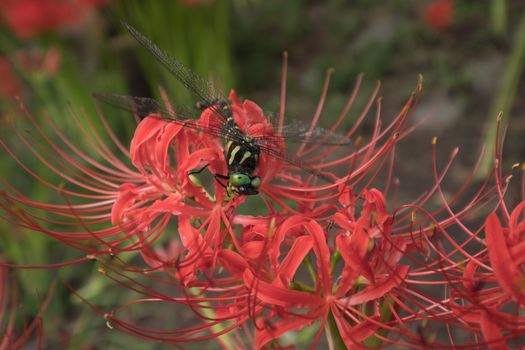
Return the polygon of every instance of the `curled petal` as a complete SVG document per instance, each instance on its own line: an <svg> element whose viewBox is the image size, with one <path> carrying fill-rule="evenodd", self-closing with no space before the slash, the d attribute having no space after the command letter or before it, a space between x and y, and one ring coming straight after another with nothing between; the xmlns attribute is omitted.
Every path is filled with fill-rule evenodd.
<svg viewBox="0 0 525 350"><path fill-rule="evenodd" d="M495 275L501 286L514 300L522 305L525 305L525 295L524 291L525 281L525 277L513 260L512 260L510 251L507 245L507 240L503 231L500 221L495 213L491 213L487 219L485 229L486 233L487 245L489 256Z"/></svg>
<svg viewBox="0 0 525 350"><path fill-rule="evenodd" d="M510 235L512 240L520 240L522 235L525 234L525 217L521 216L525 214L521 212L523 212L525 208L525 201L523 201L515 207L512 212L510 217L509 224L509 228L511 231Z"/></svg>
<svg viewBox="0 0 525 350"><path fill-rule="evenodd" d="M325 299L314 294L301 291L292 290L262 281L256 278L251 271L246 270L243 276L245 285L252 286L257 297L259 299L268 304L285 307L295 307L299 308L304 307L319 307L325 304Z"/></svg>
<svg viewBox="0 0 525 350"><path fill-rule="evenodd" d="M117 198L112 208L111 215L111 222L113 225L120 224L122 221L123 215L126 210L131 207L134 202L137 198L138 192L138 187L131 183L127 183L120 186Z"/></svg>
<svg viewBox="0 0 525 350"><path fill-rule="evenodd" d="M365 320L361 322L354 326L350 326L347 321L339 317L334 317L335 321L340 332L341 337L345 344L348 349L369 349L362 345L361 342L374 334L378 327L376 323L372 322L369 320Z"/></svg>
<svg viewBox="0 0 525 350"><path fill-rule="evenodd" d="M369 281L374 281L374 274L370 265L366 259L365 254L369 239L365 233L360 235L356 233L351 237L340 235L336 237L336 243L338 250L341 254L346 264L348 270L353 271L352 278L362 275L366 277Z"/></svg>
<svg viewBox="0 0 525 350"><path fill-rule="evenodd" d="M290 283L297 270L303 261L306 255L312 248L313 242L312 237L308 236L301 236L294 241L293 245L285 258L282 262L280 266L279 271L280 276L284 281L286 285Z"/></svg>
<svg viewBox="0 0 525 350"><path fill-rule="evenodd" d="M489 313L483 311L480 322L481 330L485 339L487 343L488 348L492 350L501 350L510 349L502 338L502 334L497 324Z"/></svg>
<svg viewBox="0 0 525 350"><path fill-rule="evenodd" d="M245 259L241 255L229 250L225 249L221 251L220 257L221 263L232 275L242 278L244 271L249 267Z"/></svg>
<svg viewBox="0 0 525 350"><path fill-rule="evenodd" d="M399 266L393 271L392 271L391 275L384 278L382 282L378 282L374 285L369 286L363 290L349 297L342 298L338 300L338 303L342 305L357 305L365 303L369 301L383 297L393 289L399 286L403 282L407 275L409 270L409 266Z"/></svg>

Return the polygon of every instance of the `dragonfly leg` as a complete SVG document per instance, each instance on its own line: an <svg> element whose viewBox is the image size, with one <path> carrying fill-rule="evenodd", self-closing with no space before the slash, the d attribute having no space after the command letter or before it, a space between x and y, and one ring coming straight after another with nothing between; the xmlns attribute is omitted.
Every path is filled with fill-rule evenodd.
<svg viewBox="0 0 525 350"><path fill-rule="evenodd" d="M210 164L209 163L207 164L203 167L201 169L189 171L188 174L189 175L194 175L199 174L207 168Z"/></svg>
<svg viewBox="0 0 525 350"><path fill-rule="evenodd" d="M227 190L228 190L229 184L229 182L228 185L226 185L220 180L229 180L229 176L224 175L220 174L214 174L215 179L219 184L220 185Z"/></svg>
<svg viewBox="0 0 525 350"><path fill-rule="evenodd" d="M228 191L229 191L230 186L229 182L229 176L216 173L213 173L215 179L219 185ZM195 175L199 174L203 171L208 168L210 164L209 163L197 170L193 170L188 172L188 175ZM227 180L228 182L225 184L222 180Z"/></svg>

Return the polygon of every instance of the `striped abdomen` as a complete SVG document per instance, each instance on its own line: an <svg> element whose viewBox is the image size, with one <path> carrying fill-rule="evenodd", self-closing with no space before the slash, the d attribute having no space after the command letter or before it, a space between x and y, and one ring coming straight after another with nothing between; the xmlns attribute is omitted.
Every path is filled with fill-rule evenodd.
<svg viewBox="0 0 525 350"><path fill-rule="evenodd" d="M228 167L229 173L237 173L237 172L251 176L258 164L260 150L258 145L256 143L246 140L241 141L237 140L227 140L225 148L225 157Z"/></svg>

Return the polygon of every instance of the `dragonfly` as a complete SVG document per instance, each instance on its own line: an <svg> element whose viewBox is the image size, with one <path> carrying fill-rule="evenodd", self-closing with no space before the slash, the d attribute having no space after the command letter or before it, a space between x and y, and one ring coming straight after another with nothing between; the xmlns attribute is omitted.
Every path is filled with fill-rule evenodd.
<svg viewBox="0 0 525 350"><path fill-rule="evenodd" d="M321 128L310 130L300 123L295 123L282 127L275 136L255 136L244 133L234 120L231 103L224 96L211 82L201 77L158 46L131 25L123 21L122 24L135 40L142 46L199 100L194 107L183 105L172 105L169 109L153 98L121 95L108 93L93 93L94 98L109 105L135 113L140 119L154 113L159 115L165 121L196 129L224 140L224 156L228 170L228 174L214 174L215 179L230 193L241 195L257 195L261 184L261 178L256 175L261 152L289 163L309 173L326 181L333 182L332 180L317 170L307 166L298 158L286 154L276 146L276 141L283 141L319 143L320 138L324 144L347 144L351 142L342 136ZM198 123L196 119L199 113L208 108L214 112L215 123L205 126ZM204 168L195 172L201 172Z"/></svg>

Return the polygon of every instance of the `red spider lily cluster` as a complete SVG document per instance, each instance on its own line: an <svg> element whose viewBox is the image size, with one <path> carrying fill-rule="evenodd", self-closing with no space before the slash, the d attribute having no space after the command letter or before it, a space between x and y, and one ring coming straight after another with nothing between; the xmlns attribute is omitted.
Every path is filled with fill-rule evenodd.
<svg viewBox="0 0 525 350"><path fill-rule="evenodd" d="M525 264L523 251L525 239L525 199L514 207L510 208L501 200L500 213L492 212L487 216L483 230L476 232L467 229L463 230L470 236L463 243L457 251L462 257L462 273L450 294L450 303L453 314L464 324L477 329L489 348L500 349L510 349L509 343L517 348L523 345L523 334L525 334L525 319L522 314L525 306ZM472 252L463 248L476 239L477 250Z"/></svg>
<svg viewBox="0 0 525 350"><path fill-rule="evenodd" d="M0 0L0 13L3 21L18 38L25 39L32 38L43 33L54 31L73 26L85 19L92 9L104 5L108 1L104 0Z"/></svg>
<svg viewBox="0 0 525 350"><path fill-rule="evenodd" d="M304 141L291 156L292 161L262 153L257 174L263 181L259 189L262 208L249 215L239 213L248 198L230 193L218 180L207 187L195 178L195 170L206 168L211 174L228 174L221 140L202 131L216 122L215 110L206 109L198 120L183 125L162 120L157 114L144 118L137 127L129 153L101 118L113 146L102 144L103 135L79 122L90 152L81 149L52 124L56 135L50 137L25 113L34 126L34 133L18 133L18 139L42 162L63 179L62 185L46 180L30 169L3 140L0 144L22 168L61 197L61 203L42 203L30 199L5 180L0 204L3 219L27 229L43 233L85 253L78 261L95 260L106 277L142 296L111 310L94 309L106 318L108 326L136 336L173 343L217 339L223 348L279 348L296 331L311 328L311 348L326 340L328 347L366 348L390 344L412 348L490 347L501 348L520 341L523 331L524 282L522 237L525 233L524 203L518 205L510 215L503 199L509 181L497 166L492 176L466 201L462 201L473 177L469 177L453 198L446 198L441 184L457 152L440 171L434 161L435 185L415 201L388 208L396 186L392 176L395 146L415 128L408 123L420 93L420 84L400 112L384 128L380 117L381 105L377 86L351 130L341 130L361 84L361 78L331 131L355 139L354 144L321 146ZM268 141L279 155L285 147L278 133L283 120L270 123L259 106L250 100L240 101L233 92L229 95L235 120L244 133ZM161 329L128 319L123 311L138 306L146 308L155 304L194 314L199 322L176 329ZM374 114L374 128L367 140L357 136L357 129L368 114ZM328 87L329 75L310 129L316 129ZM298 165L309 167L332 181L303 172ZM441 198L442 206L428 210L430 199ZM471 218L486 217L486 224L474 225ZM134 259L120 257L135 252ZM110 151L118 148L122 157ZM284 117L284 102L279 115ZM504 217L496 216L499 207Z"/></svg>

